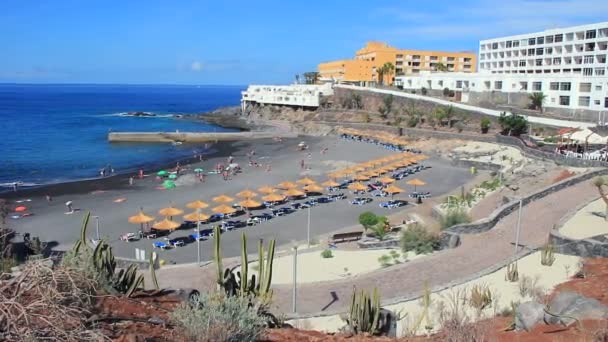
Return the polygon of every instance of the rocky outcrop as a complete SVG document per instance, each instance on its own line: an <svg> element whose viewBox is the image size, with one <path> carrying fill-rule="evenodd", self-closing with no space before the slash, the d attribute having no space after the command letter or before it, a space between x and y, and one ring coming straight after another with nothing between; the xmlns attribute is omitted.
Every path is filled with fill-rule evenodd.
<svg viewBox="0 0 608 342"><path fill-rule="evenodd" d="M574 292L565 291L557 294L550 302L544 315L544 321L548 324L561 324L568 325L573 323L577 320L590 319L608 319L608 307L595 299L586 297Z"/></svg>
<svg viewBox="0 0 608 342"><path fill-rule="evenodd" d="M519 304L516 309L515 314L515 329L521 331L521 330L530 331L533 327L533 326L542 321L544 317L544 305L537 302L532 301Z"/></svg>

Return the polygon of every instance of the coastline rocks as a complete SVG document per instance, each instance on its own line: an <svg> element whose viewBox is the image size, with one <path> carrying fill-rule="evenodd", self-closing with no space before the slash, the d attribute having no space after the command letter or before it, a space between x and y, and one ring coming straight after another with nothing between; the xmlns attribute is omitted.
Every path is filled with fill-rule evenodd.
<svg viewBox="0 0 608 342"><path fill-rule="evenodd" d="M154 117L157 115L153 113L145 112L138 111L136 112L129 112L125 114L124 115L124 116L141 117Z"/></svg>
<svg viewBox="0 0 608 342"><path fill-rule="evenodd" d="M516 330L520 331L522 330L529 331L531 328L542 320L544 316L544 305L537 302L532 301L519 304L516 309L515 316L515 326Z"/></svg>

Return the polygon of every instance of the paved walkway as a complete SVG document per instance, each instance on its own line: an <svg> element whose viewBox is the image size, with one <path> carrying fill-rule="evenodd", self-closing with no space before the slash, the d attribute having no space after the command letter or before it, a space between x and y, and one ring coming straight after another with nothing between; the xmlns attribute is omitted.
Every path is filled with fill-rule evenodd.
<svg viewBox="0 0 608 342"><path fill-rule="evenodd" d="M445 100L421 95L407 93L403 91L391 90L339 84L333 87L355 90L367 91L384 94L391 94L394 96L403 97L426 101L432 102L448 106L451 105L457 108L470 111L477 112L492 116L499 117L503 111L489 109ZM596 126L594 123L546 118L543 117L527 116L529 122L558 127L574 127L587 128Z"/></svg>
<svg viewBox="0 0 608 342"><path fill-rule="evenodd" d="M345 310L353 286L370 289L376 286L386 301L418 294L422 291L425 282L428 281L431 288L466 279L482 271L506 260L513 255L517 211L503 218L492 231L479 234L462 235L462 245L455 249L441 251L429 256L404 264L373 272L343 281L302 284L298 287L298 313L303 315L322 312L333 313ZM520 244L534 248L544 244L552 227L572 208L597 196L590 180L562 190L523 207ZM163 269L159 277L161 286L183 287L188 286L204 289L214 288L214 265L210 265L195 272L192 267L182 266ZM291 313L292 289L290 285L273 286L274 294L275 312ZM231 259L224 262L224 267L236 264L239 260ZM332 291L336 299L332 299Z"/></svg>

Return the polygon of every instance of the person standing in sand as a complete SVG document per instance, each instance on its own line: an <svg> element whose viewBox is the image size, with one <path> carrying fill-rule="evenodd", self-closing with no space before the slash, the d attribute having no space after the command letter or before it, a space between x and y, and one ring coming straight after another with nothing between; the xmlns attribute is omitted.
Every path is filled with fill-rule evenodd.
<svg viewBox="0 0 608 342"><path fill-rule="evenodd" d="M73 207L73 202L71 201L67 201L65 204L67 208L68 212L66 213L70 213L70 214L74 212Z"/></svg>
<svg viewBox="0 0 608 342"><path fill-rule="evenodd" d="M304 169L305 165L305 162L303 158L300 162L300 165L301 169Z"/></svg>
<svg viewBox="0 0 608 342"><path fill-rule="evenodd" d="M144 173L143 169L139 169L139 179L143 179L144 175Z"/></svg>
<svg viewBox="0 0 608 342"><path fill-rule="evenodd" d="M48 203L50 204L52 201L52 196L50 194L46 194L46 198Z"/></svg>
<svg viewBox="0 0 608 342"><path fill-rule="evenodd" d="M134 177L132 176L130 177L129 178L129 185L132 186L133 186L134 182Z"/></svg>

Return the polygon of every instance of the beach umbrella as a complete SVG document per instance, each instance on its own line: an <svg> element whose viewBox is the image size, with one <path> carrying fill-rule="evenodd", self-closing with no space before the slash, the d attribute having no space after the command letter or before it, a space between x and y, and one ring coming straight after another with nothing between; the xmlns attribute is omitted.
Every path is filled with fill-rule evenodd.
<svg viewBox="0 0 608 342"><path fill-rule="evenodd" d="M169 180L167 180L163 182L162 186L166 189L174 189L176 186L174 182Z"/></svg>
<svg viewBox="0 0 608 342"><path fill-rule="evenodd" d="M204 172L204 169L202 168L195 168L194 171L196 173L200 173Z"/></svg>
<svg viewBox="0 0 608 342"><path fill-rule="evenodd" d="M173 207L173 205L172 205L169 207L163 208L159 210L159 214L163 216L170 217L176 216L181 214L184 212L181 209Z"/></svg>
<svg viewBox="0 0 608 342"><path fill-rule="evenodd" d="M132 224L139 224L140 226L141 231L143 232L143 225L150 222L154 221L154 217L148 216L144 214L143 209L140 208L140 209L139 213L135 215L128 218L128 222Z"/></svg>
<svg viewBox="0 0 608 342"><path fill-rule="evenodd" d="M304 192L295 188L292 188L284 192L284 195L289 197L293 197L304 196L305 194Z"/></svg>
<svg viewBox="0 0 608 342"><path fill-rule="evenodd" d="M159 230L174 230L181 226L181 223L176 222L171 220L166 217L163 220L155 222L152 226L152 228Z"/></svg>
<svg viewBox="0 0 608 342"><path fill-rule="evenodd" d="M371 178L379 176L379 172L378 172L375 170L370 170L365 173L365 175L369 176Z"/></svg>
<svg viewBox="0 0 608 342"><path fill-rule="evenodd" d="M419 179L415 178L415 179L410 180L406 182L406 184L411 185L413 185L415 189L413 190L416 191L416 186L422 186L427 184L423 181Z"/></svg>
<svg viewBox="0 0 608 342"><path fill-rule="evenodd" d="M186 207L193 209L204 209L210 206L209 205L209 204L200 200L195 200L195 201L188 203L187 203Z"/></svg>
<svg viewBox="0 0 608 342"><path fill-rule="evenodd" d="M307 192L321 193L323 190L323 188L318 185L314 184L310 184L304 187L304 191Z"/></svg>
<svg viewBox="0 0 608 342"><path fill-rule="evenodd" d="M355 191L364 191L368 189L369 188L365 185L359 182L355 182L348 185L348 189Z"/></svg>
<svg viewBox="0 0 608 342"><path fill-rule="evenodd" d="M283 189L287 189L296 188L297 186L298 185L294 183L289 181L283 181L277 185L277 188Z"/></svg>
<svg viewBox="0 0 608 342"><path fill-rule="evenodd" d="M366 168L366 167L362 165L359 165L352 168L353 172L354 171L360 172L365 170Z"/></svg>
<svg viewBox="0 0 608 342"><path fill-rule="evenodd" d="M396 194L403 192L404 190L394 185L390 185L383 190L391 195L391 199Z"/></svg>
<svg viewBox="0 0 608 342"><path fill-rule="evenodd" d="M259 188L258 187L258 191L262 193L268 194L272 193L276 191L273 187L267 186L263 186Z"/></svg>
<svg viewBox="0 0 608 342"><path fill-rule="evenodd" d="M265 201L270 202L279 202L284 200L285 198L285 196L281 194L271 193L261 198Z"/></svg>
<svg viewBox="0 0 608 342"><path fill-rule="evenodd" d="M390 184L396 181L395 180L395 179L388 177L385 176L385 177L380 178L379 181L384 184Z"/></svg>
<svg viewBox="0 0 608 342"><path fill-rule="evenodd" d="M246 189L236 194L237 197L245 198L249 199L250 198L258 196L256 195L258 194L250 190Z"/></svg>
<svg viewBox="0 0 608 342"><path fill-rule="evenodd" d="M25 206L18 206L13 210L16 212L22 212L27 210L27 207Z"/></svg>
<svg viewBox="0 0 608 342"><path fill-rule="evenodd" d="M320 185L327 187L336 187L340 185L340 184L332 180L329 180L324 182Z"/></svg>
<svg viewBox="0 0 608 342"><path fill-rule="evenodd" d="M364 181L369 180L369 178L371 178L366 175L362 173L363 174L359 174L352 178L355 180L358 181Z"/></svg>
<svg viewBox="0 0 608 342"><path fill-rule="evenodd" d="M234 200L233 198L223 194L222 195L214 197L213 200L214 202L223 203L228 203L233 201Z"/></svg>
<svg viewBox="0 0 608 342"><path fill-rule="evenodd" d="M216 207L212 209L213 213L220 214L228 215L229 214L235 213L237 210L231 207L224 204L221 205Z"/></svg>
<svg viewBox="0 0 608 342"><path fill-rule="evenodd" d="M163 177L169 174L168 173L166 170L161 170L157 172L157 176L159 176Z"/></svg>
<svg viewBox="0 0 608 342"><path fill-rule="evenodd" d="M248 199L238 203L241 207L249 209L252 208L257 208L261 206L262 205L261 203L254 200Z"/></svg>
<svg viewBox="0 0 608 342"><path fill-rule="evenodd" d="M176 179L177 179L177 175L175 174L170 174L168 177L168 178L173 180Z"/></svg>
<svg viewBox="0 0 608 342"><path fill-rule="evenodd" d="M306 178L299 179L296 183L304 185L308 185L315 184L316 182L316 181L308 177L304 177Z"/></svg>
<svg viewBox="0 0 608 342"><path fill-rule="evenodd" d="M194 212L183 216L184 220L188 221L193 222L207 221L208 220L210 216L206 214L198 212Z"/></svg>

